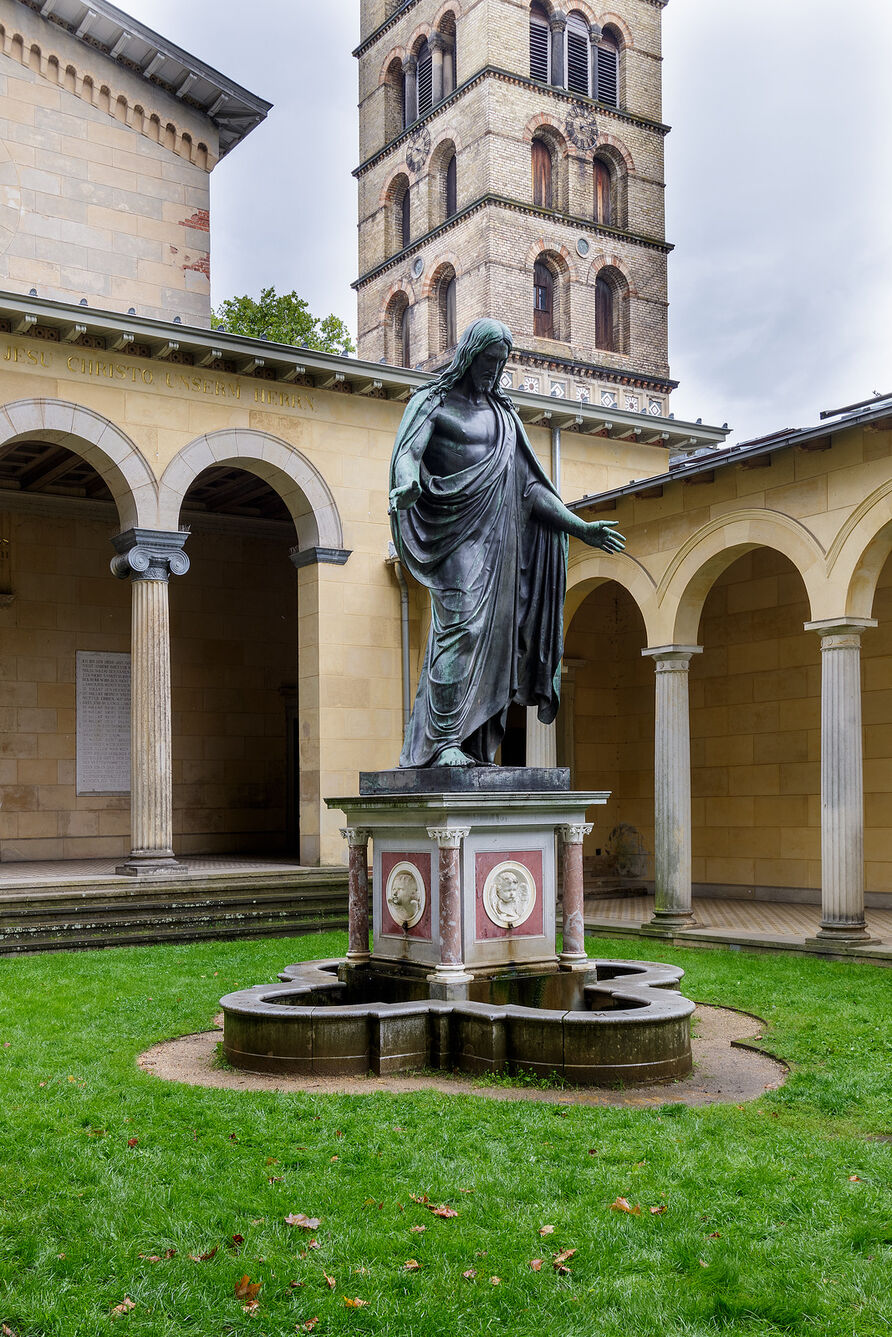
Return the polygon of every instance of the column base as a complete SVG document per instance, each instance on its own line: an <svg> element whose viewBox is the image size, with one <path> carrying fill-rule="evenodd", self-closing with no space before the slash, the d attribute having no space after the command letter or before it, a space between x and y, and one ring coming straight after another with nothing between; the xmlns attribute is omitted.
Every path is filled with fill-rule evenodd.
<svg viewBox="0 0 892 1337"><path fill-rule="evenodd" d="M593 968L593 961L584 954L566 953L560 953L558 957L558 966L561 971L585 971Z"/></svg>
<svg viewBox="0 0 892 1337"><path fill-rule="evenodd" d="M814 938L806 939L806 944L824 947L831 943L837 943L844 946L849 944L860 945L881 942L870 931L865 923L859 924L822 924Z"/></svg>
<svg viewBox="0 0 892 1337"><path fill-rule="evenodd" d="M453 970L439 970L427 977L429 998L445 1002L466 1001L468 997L468 986L473 979L472 975L468 973L462 968L457 968Z"/></svg>
<svg viewBox="0 0 892 1337"><path fill-rule="evenodd" d="M177 861L172 852L162 851L160 852L132 853L123 864L116 866L115 871L117 875L138 877L149 876L178 876L187 871L185 865Z"/></svg>
<svg viewBox="0 0 892 1337"><path fill-rule="evenodd" d="M692 912L668 912L664 913L656 911L652 920L641 925L641 931L656 936L668 936L680 931L698 927L696 918Z"/></svg>
<svg viewBox="0 0 892 1337"><path fill-rule="evenodd" d="M347 963L354 966L367 964L371 959L371 951L347 951L346 958Z"/></svg>

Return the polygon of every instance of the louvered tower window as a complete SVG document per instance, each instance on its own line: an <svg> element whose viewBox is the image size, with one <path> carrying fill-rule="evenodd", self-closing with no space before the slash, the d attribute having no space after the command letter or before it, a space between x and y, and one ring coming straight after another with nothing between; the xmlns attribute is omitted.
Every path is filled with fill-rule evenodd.
<svg viewBox="0 0 892 1337"><path fill-rule="evenodd" d="M418 84L418 116L422 117L430 111L432 106L432 87L433 69L432 54L429 44L425 41L419 50L417 74Z"/></svg>
<svg viewBox="0 0 892 1337"><path fill-rule="evenodd" d="M534 267L534 336L554 339L554 278L548 266L543 261L537 261Z"/></svg>
<svg viewBox="0 0 892 1337"><path fill-rule="evenodd" d="M534 80L548 84L550 80L550 52L551 34L547 14L539 4L532 4L530 12L530 77Z"/></svg>
<svg viewBox="0 0 892 1337"><path fill-rule="evenodd" d="M443 310L443 324L446 350L453 348L457 342L456 297L457 280L454 274L446 284L442 292Z"/></svg>
<svg viewBox="0 0 892 1337"><path fill-rule="evenodd" d="M567 90L586 96L590 95L590 46L588 26L584 19L577 14L571 14L568 20L566 33L567 53Z"/></svg>
<svg viewBox="0 0 892 1337"><path fill-rule="evenodd" d="M595 96L601 102L614 107L619 107L619 48L615 38L606 31L596 49L596 74L597 84Z"/></svg>
<svg viewBox="0 0 892 1337"><path fill-rule="evenodd" d="M407 368L411 366L411 309L407 302L399 318L399 338L401 365Z"/></svg>

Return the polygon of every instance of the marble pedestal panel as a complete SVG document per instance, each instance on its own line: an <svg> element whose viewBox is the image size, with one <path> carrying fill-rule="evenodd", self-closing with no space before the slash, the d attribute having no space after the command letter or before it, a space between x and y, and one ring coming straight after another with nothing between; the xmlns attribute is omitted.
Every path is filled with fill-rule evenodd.
<svg viewBox="0 0 892 1337"><path fill-rule="evenodd" d="M429 975L432 997L462 997L474 976L512 968L557 967L555 942L558 881L558 833L584 827L587 809L607 802L608 792L569 792L567 772L500 768L449 769L449 789L418 789L439 779L439 770L362 775L360 796L327 799L328 806L345 813L347 827L367 832L373 845L373 962L400 964L412 973Z"/></svg>

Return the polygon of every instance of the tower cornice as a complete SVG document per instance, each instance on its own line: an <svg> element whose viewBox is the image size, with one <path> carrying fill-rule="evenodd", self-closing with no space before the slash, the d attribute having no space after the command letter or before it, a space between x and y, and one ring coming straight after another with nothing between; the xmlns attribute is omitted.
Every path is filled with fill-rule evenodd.
<svg viewBox="0 0 892 1337"><path fill-rule="evenodd" d="M453 229L471 216L484 208L493 206L560 224L583 231L588 235L622 241L667 255L674 249L674 244L619 229L594 223L591 219L560 213L496 194L488 193L477 198L450 218L425 234L413 240L411 244L358 277L351 286L356 289L377 278L389 269L398 266L434 240Z"/></svg>
<svg viewBox="0 0 892 1337"><path fill-rule="evenodd" d="M559 89L494 66L484 66L429 111L425 116L418 118L374 154L356 167L353 172L354 177L359 178L412 137L420 127L430 123L441 112L454 106L464 93L485 80L491 78L517 86L530 89L567 105L580 103L593 109L601 116L627 124L634 125L664 137L670 132L671 127L564 89Z"/></svg>

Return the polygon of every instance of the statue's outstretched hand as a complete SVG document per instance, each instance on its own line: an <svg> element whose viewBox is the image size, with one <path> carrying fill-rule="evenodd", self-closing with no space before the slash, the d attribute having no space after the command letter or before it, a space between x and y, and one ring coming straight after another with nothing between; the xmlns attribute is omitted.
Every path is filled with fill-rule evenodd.
<svg viewBox="0 0 892 1337"><path fill-rule="evenodd" d="M417 502L421 494L421 486L417 480L413 480L408 483L393 488L389 494L390 510L408 509Z"/></svg>
<svg viewBox="0 0 892 1337"><path fill-rule="evenodd" d="M590 546L600 548L609 554L621 553L625 549L625 540L623 535L616 531L616 522L592 522L588 523L586 533L581 536L584 542Z"/></svg>

